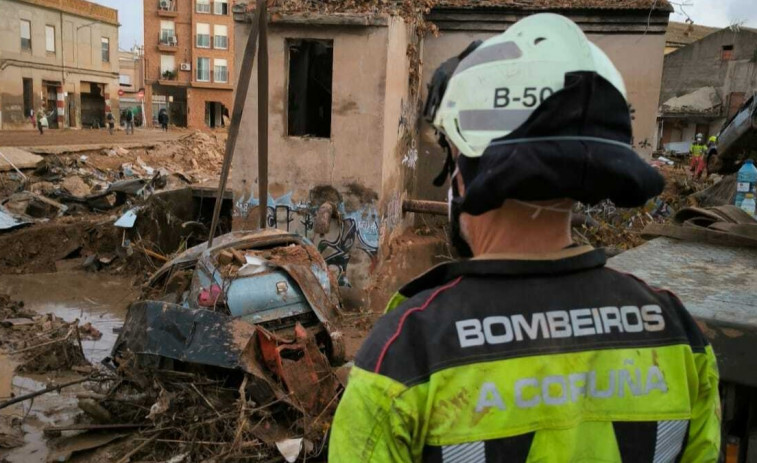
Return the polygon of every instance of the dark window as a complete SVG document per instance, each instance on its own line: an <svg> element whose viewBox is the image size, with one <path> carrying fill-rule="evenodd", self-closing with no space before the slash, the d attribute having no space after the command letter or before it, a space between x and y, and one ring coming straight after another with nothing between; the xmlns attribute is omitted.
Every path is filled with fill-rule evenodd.
<svg viewBox="0 0 757 463"><path fill-rule="evenodd" d="M722 46L721 58L724 62L725 61L733 59L733 45L724 45L726 46Z"/></svg>
<svg viewBox="0 0 757 463"><path fill-rule="evenodd" d="M287 40L287 46L289 54L288 107L288 136L309 136L321 138L330 138L331 131L332 85L333 63L333 40L295 40Z"/></svg>
<svg viewBox="0 0 757 463"><path fill-rule="evenodd" d="M700 133L703 134L704 139L705 143L708 140L709 136L709 125L707 124L696 124L695 129L695 133L698 134Z"/></svg>
<svg viewBox="0 0 757 463"><path fill-rule="evenodd" d="M20 20L20 28L21 50L31 50L31 22L26 20Z"/></svg>
<svg viewBox="0 0 757 463"><path fill-rule="evenodd" d="M33 82L31 78L23 78L23 91L24 113L26 117L30 116L33 110Z"/></svg>
<svg viewBox="0 0 757 463"><path fill-rule="evenodd" d="M102 62L105 63L110 61L110 55L109 38L103 37L101 39L101 44Z"/></svg>

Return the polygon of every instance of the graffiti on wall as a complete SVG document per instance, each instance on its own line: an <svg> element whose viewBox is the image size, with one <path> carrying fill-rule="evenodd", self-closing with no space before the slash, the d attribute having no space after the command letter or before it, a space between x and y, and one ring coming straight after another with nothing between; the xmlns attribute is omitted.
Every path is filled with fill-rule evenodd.
<svg viewBox="0 0 757 463"><path fill-rule="evenodd" d="M316 214L321 204L312 204L308 202L295 202L292 198L292 191L277 198L268 197L267 206L267 223L269 227L298 234L307 238L314 243L329 267L337 270L339 285L348 287L352 286L347 275L348 266L355 253L363 253L369 257L371 270L375 264L378 252L379 235L378 212L373 204L362 205L358 210L347 212L344 203L336 204L338 214L336 218L332 218L328 233L320 234L314 231ZM248 199L240 198L235 204L235 212L242 216L247 216L251 210L259 205L259 199L252 196Z"/></svg>

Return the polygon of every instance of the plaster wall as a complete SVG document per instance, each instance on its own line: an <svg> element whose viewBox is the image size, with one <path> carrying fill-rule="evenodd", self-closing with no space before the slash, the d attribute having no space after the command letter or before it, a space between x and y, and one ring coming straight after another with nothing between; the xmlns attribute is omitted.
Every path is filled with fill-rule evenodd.
<svg viewBox="0 0 757 463"><path fill-rule="evenodd" d="M383 173L384 155L398 138L399 102L387 109L384 104L387 93L387 54L390 28L385 26L317 26L277 24L269 25L269 196L267 210L269 225L303 234L314 241L328 262L339 274L340 285L362 286L373 267L378 250L379 198L385 185L389 185L395 177L385 179ZM320 39L333 41L332 113L330 138L287 136L288 62L287 39ZM257 170L257 71L255 67L245 104L233 165L232 182L235 199L234 228L256 228L259 210ZM315 214L321 204L333 203L337 211L324 234L314 231ZM237 23L235 29L237 43L244 44L250 27L248 23ZM244 51L241 45L236 52L236 68L240 68ZM388 92L402 100L398 83L392 85ZM401 38L392 47L401 47Z"/></svg>
<svg viewBox="0 0 757 463"><path fill-rule="evenodd" d="M673 97L685 95L703 87L714 87L718 89L724 104L727 104L727 96L733 92L742 92L749 93L757 89L757 33L748 31L734 32L729 29L724 29L665 56L660 102L663 103ZM734 46L732 60L722 60L722 47L729 45Z"/></svg>

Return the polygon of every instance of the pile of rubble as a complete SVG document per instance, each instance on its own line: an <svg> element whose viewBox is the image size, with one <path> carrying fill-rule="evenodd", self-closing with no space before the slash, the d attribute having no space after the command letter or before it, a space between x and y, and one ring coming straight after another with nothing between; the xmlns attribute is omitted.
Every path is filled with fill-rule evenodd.
<svg viewBox="0 0 757 463"><path fill-rule="evenodd" d="M145 213L158 211L159 220L166 220L166 209L152 204L151 199L155 194L176 191L217 178L223 159L224 135L193 132L178 140L128 149L117 147L86 151L79 150L60 154L46 154L32 167L5 166L7 170L0 172L0 243L7 251L0 259L0 272L26 272L55 271L55 261L80 256L88 269L110 268L116 271L145 267L154 271L153 257L145 258L145 252L140 251L140 264L129 263L133 250L128 245L140 240L139 236L127 237L119 226L118 217L134 215L141 209ZM153 245L146 244L136 248L157 251L157 262L176 251L175 247L158 249Z"/></svg>
<svg viewBox="0 0 757 463"><path fill-rule="evenodd" d="M663 223L671 220L677 211L685 207L696 205L698 195L712 185L716 185L724 179L718 176L713 176L709 179L695 179L685 167L663 165L658 168L666 180L665 189L661 195L651 200L642 208L628 209L618 208L609 200L593 206L579 204L574 212L578 220L574 221L573 236L575 242L600 247L605 247L611 255L639 246L646 241L642 236L642 231L651 223Z"/></svg>
<svg viewBox="0 0 757 463"><path fill-rule="evenodd" d="M11 300L9 296L0 294L0 354L13 357L19 364L18 371L33 373L78 369L86 370L89 363L85 358L81 344L82 339L98 339L103 335L89 323L80 326L78 320L67 322L52 314L41 315L24 309L23 303Z"/></svg>

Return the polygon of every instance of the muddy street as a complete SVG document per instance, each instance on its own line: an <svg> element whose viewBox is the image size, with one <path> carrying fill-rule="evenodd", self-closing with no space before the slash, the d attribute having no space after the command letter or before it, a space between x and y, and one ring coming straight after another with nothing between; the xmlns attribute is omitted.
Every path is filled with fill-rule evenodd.
<svg viewBox="0 0 757 463"><path fill-rule="evenodd" d="M83 324L90 323L103 335L98 339L81 339L85 357L95 365L108 355L123 322L127 306L136 293L132 278L74 271L45 274L13 275L0 275L0 293L7 294L17 300L24 300L24 308L40 315L51 314L66 320L79 320ZM82 392L82 388L71 388L58 393L43 395L31 402L25 402L0 411L0 418L12 421L25 417L21 426L20 446L9 450L0 450L0 457L9 462L45 461L60 458L61 453L49 447L42 428L53 425L73 424L78 411L76 394ZM16 372L17 362L3 354L0 358L0 401L42 389L52 382L61 383L81 377L78 373L69 371L53 371L42 374ZM0 421L0 437L3 435L5 421Z"/></svg>
<svg viewBox="0 0 757 463"><path fill-rule="evenodd" d="M150 129L136 129L134 135L127 135L120 129L110 136L105 129L96 130L86 129L84 130L46 130L42 136L37 131L27 130L8 130L0 131L0 146L22 146L26 147L45 146L66 146L112 144L135 143L154 143L175 140L189 133L185 130L177 129L166 132Z"/></svg>
<svg viewBox="0 0 757 463"><path fill-rule="evenodd" d="M96 364L108 355L126 314L127 306L136 296L138 292L134 285L134 278L101 273L95 274L79 271L70 271L44 274L6 275L0 276L0 293L9 294L13 299L24 301L25 308L39 314L53 314L67 321L79 320L83 324L90 323L102 333L102 338L95 340L82 339L85 357L91 362Z"/></svg>

